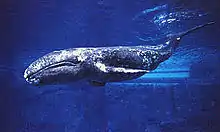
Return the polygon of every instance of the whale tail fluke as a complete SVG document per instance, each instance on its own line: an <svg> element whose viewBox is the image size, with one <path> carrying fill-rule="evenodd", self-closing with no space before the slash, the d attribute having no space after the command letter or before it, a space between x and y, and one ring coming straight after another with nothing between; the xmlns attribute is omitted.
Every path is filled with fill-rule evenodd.
<svg viewBox="0 0 220 132"><path fill-rule="evenodd" d="M215 22L210 22L205 24L199 25L186 31L182 32L178 34L178 37L182 38L183 36L188 35L188 34L193 32L197 30L207 26L210 25L215 24Z"/></svg>
<svg viewBox="0 0 220 132"><path fill-rule="evenodd" d="M210 22L205 24L199 25L190 29L186 31L181 32L176 34L168 34L167 37L169 39L166 43L166 45L162 49L166 51L171 49L171 52L175 51L175 50L179 45L180 41L182 38L183 37L199 29L200 29L209 25L215 24L215 22Z"/></svg>

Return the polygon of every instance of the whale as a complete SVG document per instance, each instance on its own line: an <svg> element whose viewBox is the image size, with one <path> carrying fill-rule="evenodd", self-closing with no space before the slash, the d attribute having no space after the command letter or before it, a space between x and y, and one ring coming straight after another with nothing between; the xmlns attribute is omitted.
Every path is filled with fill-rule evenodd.
<svg viewBox="0 0 220 132"><path fill-rule="evenodd" d="M29 65L24 72L24 77L27 83L35 86L63 84L68 83L80 81L84 81L94 86L104 86L108 83L114 82L118 82L135 79L140 77L156 69L159 64L167 60L175 51L178 47L182 38L190 33L207 26L215 23L213 22L208 23L196 26L186 31L173 34L166 35L166 39L164 43L155 46L149 45L127 46L96 47L82 47L65 49L51 52L41 57Z"/></svg>

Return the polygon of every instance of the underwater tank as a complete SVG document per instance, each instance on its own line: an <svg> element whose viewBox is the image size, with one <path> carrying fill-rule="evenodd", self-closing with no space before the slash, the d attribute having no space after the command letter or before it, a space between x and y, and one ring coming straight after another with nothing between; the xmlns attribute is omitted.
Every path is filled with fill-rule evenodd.
<svg viewBox="0 0 220 132"><path fill-rule="evenodd" d="M1 0L1 20L0 24L1 28L0 67L0 80L1 84L0 91L0 119L1 123L0 128L0 132L216 132L220 131L220 95L220 67L220 40L219 36L220 30L220 13L219 2L216 0L193 1L185 0L123 0L119 1L115 0L67 0L63 1L45 0L24 1L6 0ZM175 34L209 22L215 22L215 24L208 26L191 33L183 38L176 50L170 58L163 62L154 70L138 78L124 81L114 82L110 82L103 86L92 86L85 82L77 81L79 82L35 86L27 83L23 76L25 69L34 61L48 53L65 49L83 47L139 46L137 45L148 46L156 46L167 41L166 35Z"/></svg>

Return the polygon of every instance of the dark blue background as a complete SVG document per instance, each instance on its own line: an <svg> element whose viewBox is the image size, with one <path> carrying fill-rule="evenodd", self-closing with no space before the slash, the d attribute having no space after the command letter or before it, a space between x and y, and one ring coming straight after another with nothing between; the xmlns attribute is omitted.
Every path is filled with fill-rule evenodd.
<svg viewBox="0 0 220 132"><path fill-rule="evenodd" d="M144 131L156 132L160 131L167 132L180 132L184 131L189 132L197 131L208 132L216 132L220 130L219 118L220 104L220 99L219 95L220 89L219 79L220 75L220 40L219 36L220 32L220 13L219 2L216 0L176 0L70 0L63 1L47 0L25 0L21 1L9 0L1 0L0 5L0 31L1 35L0 39L1 45L0 50L0 131L5 132L45 132L49 131L58 132L94 132L98 131L102 132L106 131L111 132L146 132ZM139 30L132 19L136 14L150 7L166 4L174 7L181 6L187 9L198 9L209 13L207 20L216 21L216 24L195 33L183 39L180 47L173 57L159 67L161 70L173 68L188 68L189 78L179 79L177 75L169 79L159 78L152 78L134 81L126 84L121 83L109 84L104 88L96 88L81 84L49 86L41 87L40 88L28 85L23 78L23 71L30 63L39 57L53 50L76 47L93 46L130 45L136 45L140 43L131 32ZM196 25L186 21L188 27L192 27ZM204 23L208 21L197 20L197 23Z"/></svg>

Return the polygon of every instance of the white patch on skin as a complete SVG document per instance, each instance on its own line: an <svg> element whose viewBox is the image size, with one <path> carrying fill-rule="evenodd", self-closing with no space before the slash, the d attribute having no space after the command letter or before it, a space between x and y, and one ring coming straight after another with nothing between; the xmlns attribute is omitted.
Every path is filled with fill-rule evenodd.
<svg viewBox="0 0 220 132"><path fill-rule="evenodd" d="M30 74L30 71L27 71L27 68L24 73L24 78L27 78L28 74Z"/></svg>
<svg viewBox="0 0 220 132"><path fill-rule="evenodd" d="M83 54L84 48L79 48L73 51L70 51L62 50L60 55L56 57L56 61L66 60L64 59L69 58L73 56L76 56L79 61L83 61L88 57L84 55Z"/></svg>
<svg viewBox="0 0 220 132"><path fill-rule="evenodd" d="M84 57L80 55L80 56L77 57L78 61L83 61L87 58L85 57Z"/></svg>
<svg viewBox="0 0 220 132"><path fill-rule="evenodd" d="M99 53L96 55L96 57L101 58L102 58L102 51L101 50L97 52Z"/></svg>
<svg viewBox="0 0 220 132"><path fill-rule="evenodd" d="M104 72L108 72L107 69L105 65L99 62L95 63L95 66L99 68L100 70Z"/></svg>
<svg viewBox="0 0 220 132"><path fill-rule="evenodd" d="M68 51L62 50L60 54L61 55L56 56L55 58L56 62L57 62L64 59L64 56L68 55L67 52Z"/></svg>
<svg viewBox="0 0 220 132"><path fill-rule="evenodd" d="M135 73L146 72L150 72L148 70L144 70L134 69L120 68L112 68L113 73L114 72L118 72L129 73Z"/></svg>
<svg viewBox="0 0 220 132"><path fill-rule="evenodd" d="M26 78L26 81L30 84L36 84L34 85L39 84L40 80L35 78L31 78L31 79Z"/></svg>
<svg viewBox="0 0 220 132"><path fill-rule="evenodd" d="M99 62L98 62L94 64L96 65L95 66L101 70L102 71L106 73L110 71L112 72L127 73L138 73L143 72L141 73L146 72L150 72L148 70L136 69L132 69L117 67L107 67L106 65Z"/></svg>

